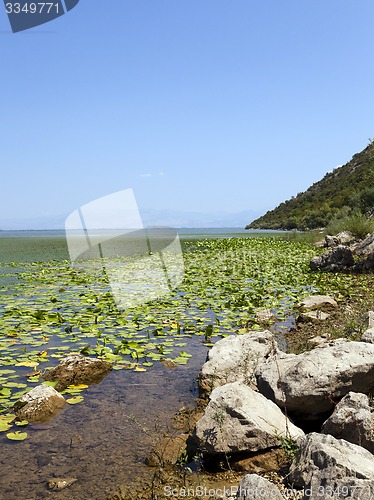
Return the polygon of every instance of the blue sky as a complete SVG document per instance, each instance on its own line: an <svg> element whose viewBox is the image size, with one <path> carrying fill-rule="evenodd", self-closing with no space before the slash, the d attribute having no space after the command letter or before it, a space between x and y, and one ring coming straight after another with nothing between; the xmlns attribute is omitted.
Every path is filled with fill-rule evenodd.
<svg viewBox="0 0 374 500"><path fill-rule="evenodd" d="M139 205L143 209L212 213L251 211L262 213L306 188L336 166L347 162L353 154L363 149L374 134L374 2L366 0L172 0L80 0L78 6L57 20L25 32L12 34L4 9L0 9L1 77L0 81L1 109L0 162L1 168L0 225L2 221L68 214L83 204L121 189L132 187Z"/></svg>

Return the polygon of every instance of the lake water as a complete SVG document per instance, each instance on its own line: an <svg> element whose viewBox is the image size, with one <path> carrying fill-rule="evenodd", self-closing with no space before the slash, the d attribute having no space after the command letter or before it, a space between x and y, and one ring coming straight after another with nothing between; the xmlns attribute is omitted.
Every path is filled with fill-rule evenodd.
<svg viewBox="0 0 374 500"><path fill-rule="evenodd" d="M90 499L97 500L106 499L121 484L129 484L134 477L150 478L152 471L143 463L155 437L169 425L175 412L183 406L192 407L196 396L196 379L207 353L202 337L192 336L188 341L188 351L193 355L188 364L171 368L158 364L145 373L136 373L129 370L113 371L101 384L89 386L84 395L84 403L72 406L67 405L58 416L44 424L29 424L27 430L29 437L25 441L16 442L6 439L4 433L0 433L0 500L33 500L49 498L84 500ZM6 263L70 259L63 231L0 231L0 262L5 263L2 269L4 284L11 288L14 277L23 268L8 268ZM205 238L242 237L260 236L261 232L231 228L227 229L186 229L178 230L181 240ZM74 485L58 493L50 492L47 488L47 481L54 477L72 477L78 480ZM13 271L12 279L7 281L9 269ZM149 429L145 433L141 428Z"/></svg>

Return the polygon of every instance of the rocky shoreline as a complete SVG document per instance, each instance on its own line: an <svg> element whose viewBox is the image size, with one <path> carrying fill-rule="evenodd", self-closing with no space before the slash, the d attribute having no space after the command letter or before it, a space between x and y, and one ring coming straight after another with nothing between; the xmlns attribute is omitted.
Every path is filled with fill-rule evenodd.
<svg viewBox="0 0 374 500"><path fill-rule="evenodd" d="M210 485L210 490L198 496L195 482L184 475L184 481L178 497L187 496L189 486L190 498L207 498L245 500L261 498L298 498L313 500L321 498L374 499L374 311L369 311L357 320L365 327L360 339L331 338L327 335L315 336L309 340L310 350L296 354L288 354L280 350L275 337L269 330L255 331L243 335L224 338L216 343L210 350L198 378L200 396L197 409L192 416L193 425L190 431L169 442L165 449L174 449L174 457L151 464L165 472L167 465L181 464L180 457L185 456L185 464L199 457L208 469L216 471L216 480L200 474L200 483ZM312 260L310 269L337 272L371 272L373 268L374 233L361 242L354 241L350 234L341 234L334 237L328 237L317 246L329 248L326 253ZM332 296L312 296L299 303L298 322L318 328L339 306ZM159 485L171 483L178 484L177 478L166 474ZM162 488L156 494L150 498L162 498ZM347 253L352 256L347 264ZM221 477L225 468L227 477ZM264 316L264 323L271 318Z"/></svg>
<svg viewBox="0 0 374 500"><path fill-rule="evenodd" d="M180 457L185 456L185 469L190 473L187 462L201 459L208 470L222 471L216 477L216 486L212 477L208 495L198 495L189 476L183 483L189 487L191 498L205 498L247 500L254 498L300 498L304 499L331 498L369 499L374 493L374 409L372 398L374 391L374 312L369 312L365 319L368 328L360 341L350 341L344 338L322 342L312 350L299 354L287 354L279 350L273 334L267 330L222 339L212 347L199 375L200 406L189 418L190 432L165 438L153 453L153 460L148 463L162 471L162 479L153 498L163 498L161 485L177 484L177 474L167 473L168 466L181 463ZM317 307L328 310L335 305L330 297L313 296L299 304L300 310ZM179 491L178 499L188 491L179 484L179 490L174 486L173 492ZM225 468L228 475L225 485L222 485L222 472ZM200 474L201 483L206 484L209 478Z"/></svg>
<svg viewBox="0 0 374 500"><path fill-rule="evenodd" d="M195 409L181 409L175 417L172 431L159 436L154 448L145 461L152 471L149 483L142 478L122 487L110 500L155 500L169 497L238 500L266 498L316 500L321 498L366 500L374 497L374 312L368 309L356 319L361 329L352 336L323 334L324 325L349 306L328 295L312 295L297 304L296 330L309 334L305 349L294 349L292 354L284 352L284 343L268 328L273 319L270 310L258 311L257 321L264 328L221 339L210 349L198 377L199 396ZM59 392L72 384L98 383L112 368L110 363L82 356L71 356L44 375L44 379L57 382L56 389L47 386L37 388L21 401L16 410L17 418L43 422L60 410L66 402ZM333 272L371 272L374 252L374 233L361 242L353 241L347 233L327 238L317 246L328 248L326 252L311 261L311 269ZM47 486L55 491L74 484L75 478L59 478Z"/></svg>

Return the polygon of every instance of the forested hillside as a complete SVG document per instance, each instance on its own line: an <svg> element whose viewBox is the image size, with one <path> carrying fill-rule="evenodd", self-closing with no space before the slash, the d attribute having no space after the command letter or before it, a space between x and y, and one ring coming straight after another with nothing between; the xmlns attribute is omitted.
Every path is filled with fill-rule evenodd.
<svg viewBox="0 0 374 500"><path fill-rule="evenodd" d="M325 175L323 179L315 183L304 192L298 194L267 213L246 226L246 229L297 229L304 230L325 227L334 219L345 217L352 214L367 214L374 208L374 141L371 140L369 146L359 153L354 155L351 161L344 165Z"/></svg>

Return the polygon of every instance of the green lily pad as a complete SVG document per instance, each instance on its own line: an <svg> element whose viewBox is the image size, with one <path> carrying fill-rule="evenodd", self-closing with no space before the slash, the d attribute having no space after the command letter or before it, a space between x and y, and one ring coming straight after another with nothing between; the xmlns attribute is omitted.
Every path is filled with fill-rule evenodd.
<svg viewBox="0 0 374 500"><path fill-rule="evenodd" d="M82 396L75 396L77 397L70 398L66 400L67 403L71 405L74 405L79 403L83 401L84 399L84 397Z"/></svg>
<svg viewBox="0 0 374 500"><path fill-rule="evenodd" d="M16 431L15 432L9 433L6 434L6 437L11 440L17 441L21 441L26 439L28 436L28 434L26 432Z"/></svg>
<svg viewBox="0 0 374 500"><path fill-rule="evenodd" d="M23 420L19 421L15 420L14 423L16 426L20 427L24 427L28 425L30 423L26 420Z"/></svg>
<svg viewBox="0 0 374 500"><path fill-rule="evenodd" d="M9 423L3 422L0 421L0 432L4 432L10 430L12 426Z"/></svg>

